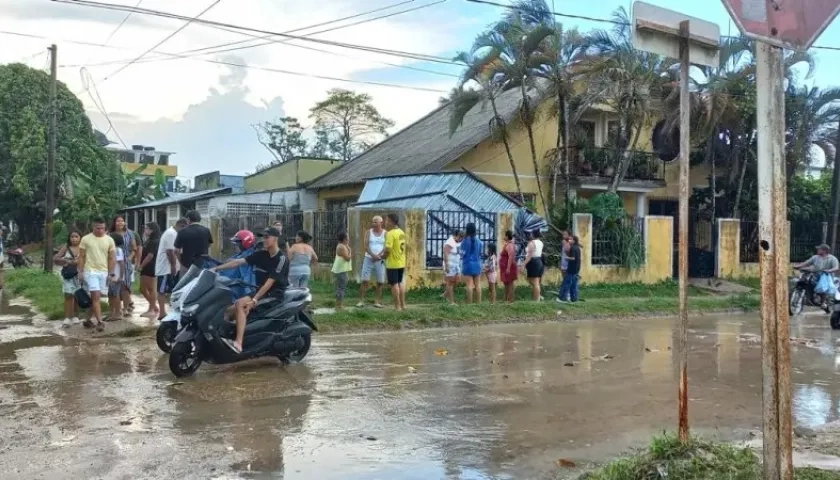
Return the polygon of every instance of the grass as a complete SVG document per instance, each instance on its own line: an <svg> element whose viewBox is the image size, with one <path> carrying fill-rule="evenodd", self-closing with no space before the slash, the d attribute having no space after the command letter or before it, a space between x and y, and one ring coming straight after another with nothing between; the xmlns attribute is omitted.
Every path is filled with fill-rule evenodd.
<svg viewBox="0 0 840 480"><path fill-rule="evenodd" d="M725 444L719 444L694 438L684 445L674 436L666 435L654 438L648 448L635 454L618 459L595 471L583 475L580 480L651 480L664 478L694 480L759 480L763 477L758 456L752 450ZM840 480L840 474L811 468L795 470L795 480Z"/></svg>
<svg viewBox="0 0 840 480"><path fill-rule="evenodd" d="M736 278L728 279L729 281L751 288L755 290L760 291L761 287L760 278L758 277L747 277L743 278Z"/></svg>
<svg viewBox="0 0 840 480"><path fill-rule="evenodd" d="M580 297L588 300L618 298L618 297L639 298L676 297L678 293L678 283L672 280L667 280L656 284L648 285L640 283L613 284L603 283L580 285ZM438 287L426 287L412 290L407 293L407 304L439 304L443 301L441 297L443 286ZM326 282L312 280L309 285L313 295L316 307L333 307L335 303L334 298L335 290L333 286ZM345 304L353 305L360 299L360 284L351 282L347 287ZM531 300L531 289L527 286L521 286L516 288L516 299L520 301ZM560 285L551 285L545 284L543 288L543 295L547 298L554 298ZM709 292L689 285L689 296L708 296ZM385 286L383 290L383 304L392 304L389 287ZM465 289L461 287L456 290L456 301L461 302L465 300ZM500 283L497 289L497 295L501 296L503 292L503 287ZM374 292L369 290L367 294L367 300L372 301ZM488 297L488 290L485 282L484 287L484 299Z"/></svg>
<svg viewBox="0 0 840 480"><path fill-rule="evenodd" d="M579 319L605 317L635 317L678 313L678 301L676 297L637 298L601 298L575 304L559 305L552 301L542 302L523 301L510 304L498 304L491 307L490 304L449 306L438 300L436 304L410 306L406 312L396 312L390 308L380 309L367 308L361 309L351 309L331 314L320 314L314 319L322 331L340 331L366 329L392 329L432 327L520 321L534 321ZM689 308L691 312L729 311L754 311L760 306L759 297L754 294L722 297L710 296L689 298Z"/></svg>
<svg viewBox="0 0 840 480"><path fill-rule="evenodd" d="M29 269L17 269L5 270L5 286L11 293L24 297L30 301L36 309L50 320L61 320L64 316L64 296L62 292L62 280L58 275L46 273L40 268L31 268ZM103 301L103 308L107 309L107 304Z"/></svg>

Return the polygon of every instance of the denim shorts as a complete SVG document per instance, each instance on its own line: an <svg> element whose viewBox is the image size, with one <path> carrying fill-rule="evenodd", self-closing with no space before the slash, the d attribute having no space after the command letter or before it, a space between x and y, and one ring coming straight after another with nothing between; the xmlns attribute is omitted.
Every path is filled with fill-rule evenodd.
<svg viewBox="0 0 840 480"><path fill-rule="evenodd" d="M289 288L308 288L308 282L310 278L310 274L300 274L298 275L289 275Z"/></svg>

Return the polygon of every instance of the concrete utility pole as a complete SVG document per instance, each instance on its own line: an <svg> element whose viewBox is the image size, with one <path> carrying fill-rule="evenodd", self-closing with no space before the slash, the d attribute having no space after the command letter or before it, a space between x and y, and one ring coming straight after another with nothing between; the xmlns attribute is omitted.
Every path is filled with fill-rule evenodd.
<svg viewBox="0 0 840 480"><path fill-rule="evenodd" d="M836 141L835 146L837 147L835 152L831 194L832 192L831 201L832 201L830 223L830 244L833 250L837 248L838 221L840 221L840 123L838 123L838 129L836 135Z"/></svg>
<svg viewBox="0 0 840 480"><path fill-rule="evenodd" d="M679 402L679 438L685 444L688 440L689 431L688 420L688 387L687 372L688 354L687 335L688 323L687 300L688 274L688 248L689 180L690 128L690 94L689 90L690 68L690 52L689 48L690 32L690 21L686 20L679 23L681 72L680 76L680 139L679 182L679 229L678 233L679 249L679 319L680 323L679 336L680 365Z"/></svg>
<svg viewBox="0 0 840 480"><path fill-rule="evenodd" d="M55 174L56 152L57 120L57 47L54 43L50 48L51 72L49 96L50 101L47 168L45 213L44 270L49 273L53 271L53 245L54 241L53 214L56 207L55 196Z"/></svg>
<svg viewBox="0 0 840 480"><path fill-rule="evenodd" d="M763 402L763 464L766 479L793 479L792 454L789 313L788 305L789 237L787 222L787 200L784 145L785 127L783 49L760 41L756 47L758 157L759 249L761 284Z"/></svg>

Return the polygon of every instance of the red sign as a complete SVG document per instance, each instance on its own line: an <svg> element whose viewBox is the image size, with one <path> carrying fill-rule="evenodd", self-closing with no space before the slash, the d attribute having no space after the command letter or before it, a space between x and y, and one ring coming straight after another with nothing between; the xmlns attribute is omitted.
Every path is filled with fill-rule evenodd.
<svg viewBox="0 0 840 480"><path fill-rule="evenodd" d="M795 50L807 50L833 20L840 10L840 0L722 0L725 6L743 34L760 41Z"/></svg>

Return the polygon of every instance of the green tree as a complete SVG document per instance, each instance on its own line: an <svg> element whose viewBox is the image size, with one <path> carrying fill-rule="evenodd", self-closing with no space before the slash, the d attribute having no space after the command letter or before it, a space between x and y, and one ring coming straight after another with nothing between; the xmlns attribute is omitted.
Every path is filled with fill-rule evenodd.
<svg viewBox="0 0 840 480"><path fill-rule="evenodd" d="M271 166L289 161L297 157L307 155L308 143L303 135L305 130L296 117L282 117L272 122L264 122L253 126L258 140L272 155L275 159L267 166L260 165L255 170L260 171Z"/></svg>
<svg viewBox="0 0 840 480"><path fill-rule="evenodd" d="M372 97L367 94L355 92L343 89L334 89L329 91L326 99L317 103L310 111L310 116L315 122L316 135L321 131L326 137L325 142L319 145L329 152L331 157L348 161L378 142L388 135L386 130L394 126L394 122L382 116L372 103Z"/></svg>
<svg viewBox="0 0 840 480"><path fill-rule="evenodd" d="M46 174L46 163L49 104L49 74L20 64L0 65L0 219L12 218L21 228L22 241L41 240L43 233ZM111 214L121 205L114 205L120 198L118 193L121 174L118 162L99 145L81 102L63 85L60 81L57 88L57 127L56 190L59 208L65 224L88 218L65 218L65 212L79 211L72 204L79 199L74 196L73 179L83 174L96 179L95 186L102 189L101 195L110 202L107 210L96 211L97 214Z"/></svg>

